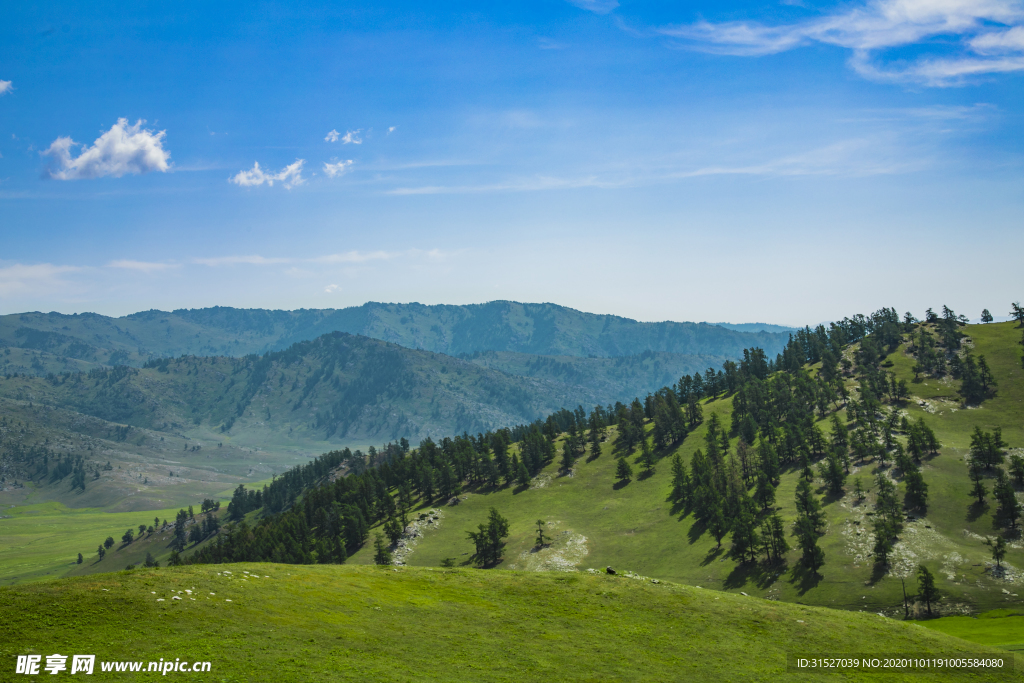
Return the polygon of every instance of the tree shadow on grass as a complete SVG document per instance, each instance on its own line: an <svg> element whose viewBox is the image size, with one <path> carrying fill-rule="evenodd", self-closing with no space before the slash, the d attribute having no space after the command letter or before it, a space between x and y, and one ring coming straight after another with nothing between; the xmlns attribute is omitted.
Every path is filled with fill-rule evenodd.
<svg viewBox="0 0 1024 683"><path fill-rule="evenodd" d="M695 543L705 533L707 526L703 520L697 519L687 532L688 540L691 545Z"/></svg>
<svg viewBox="0 0 1024 683"><path fill-rule="evenodd" d="M589 463L599 458L601 454L593 455L595 454L591 454L586 458L585 463Z"/></svg>
<svg viewBox="0 0 1024 683"><path fill-rule="evenodd" d="M650 469L652 470L641 471L641 473L637 476L637 480L640 481L645 480L651 477L655 474L655 469Z"/></svg>
<svg viewBox="0 0 1024 683"><path fill-rule="evenodd" d="M620 490L629 484L631 480L627 479L623 480L618 480L613 486L613 490Z"/></svg>
<svg viewBox="0 0 1024 683"><path fill-rule="evenodd" d="M989 511L989 506L987 502L980 504L976 501L970 505L966 518L967 522L974 522Z"/></svg>
<svg viewBox="0 0 1024 683"><path fill-rule="evenodd" d="M810 569L802 564L797 564L792 571L791 576L790 583L797 587L798 594L802 596L808 591L816 587L822 579L824 577L816 571Z"/></svg>
<svg viewBox="0 0 1024 683"><path fill-rule="evenodd" d="M879 562L874 562L872 569L872 573L868 583L872 586L876 584L887 575L887 565Z"/></svg>
<svg viewBox="0 0 1024 683"><path fill-rule="evenodd" d="M712 563L722 555L725 551L724 547L719 546L711 549L709 551L705 557L700 564L702 566L706 566Z"/></svg>
<svg viewBox="0 0 1024 683"><path fill-rule="evenodd" d="M822 499L822 505L828 505L837 502L845 496L845 492L832 492L826 491L826 493Z"/></svg>
<svg viewBox="0 0 1024 683"><path fill-rule="evenodd" d="M752 562L748 561L737 565L724 580L723 587L727 589L735 589L744 587L750 581L759 588L764 589L769 587L776 581L778 576L786 570L786 563L770 565L760 562Z"/></svg>
<svg viewBox="0 0 1024 683"><path fill-rule="evenodd" d="M513 495L517 495L529 489L529 484L522 484L524 485L519 485L515 487L512 491Z"/></svg>

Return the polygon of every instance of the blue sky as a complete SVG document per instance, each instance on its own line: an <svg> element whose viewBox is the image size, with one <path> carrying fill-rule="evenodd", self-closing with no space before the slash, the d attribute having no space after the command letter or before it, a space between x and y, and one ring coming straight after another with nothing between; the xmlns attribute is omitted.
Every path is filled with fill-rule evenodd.
<svg viewBox="0 0 1024 683"><path fill-rule="evenodd" d="M0 38L0 313L33 310L119 314L145 309L221 305L288 308L350 306L370 300L469 303L500 299L547 301L646 320L717 320L810 324L888 305L917 313L946 303L974 318L983 306L1000 315L1022 296L1019 274L1024 212L1024 3L1012 0L875 0L871 2L635 2L550 0L519 3L229 3L90 3L8 8Z"/></svg>

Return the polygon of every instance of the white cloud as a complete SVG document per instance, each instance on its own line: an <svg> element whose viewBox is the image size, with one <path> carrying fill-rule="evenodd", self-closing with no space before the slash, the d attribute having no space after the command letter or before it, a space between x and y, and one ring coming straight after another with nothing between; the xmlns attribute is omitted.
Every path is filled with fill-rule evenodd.
<svg viewBox="0 0 1024 683"><path fill-rule="evenodd" d="M198 258L193 259L192 262L197 264L211 266L246 264L251 265L270 265L291 262L291 259L281 258L268 258L258 255L237 255L233 256Z"/></svg>
<svg viewBox="0 0 1024 683"><path fill-rule="evenodd" d="M156 262L149 262L123 259L112 261L106 265L107 267L139 271L148 273L161 271L180 267L179 264Z"/></svg>
<svg viewBox="0 0 1024 683"><path fill-rule="evenodd" d="M345 160L334 163L329 163L325 162L323 165L323 170L326 175L331 178L343 175L348 171L353 162L352 160Z"/></svg>
<svg viewBox="0 0 1024 683"><path fill-rule="evenodd" d="M8 81L0 80L0 95L6 94L12 90L12 82Z"/></svg>
<svg viewBox="0 0 1024 683"><path fill-rule="evenodd" d="M341 137L342 144L362 144L363 141L361 137L360 138L361 129L358 129L354 131L347 131L345 135Z"/></svg>
<svg viewBox="0 0 1024 683"><path fill-rule="evenodd" d="M6 296L21 292L37 292L42 289L48 289L67 286L61 278L62 274L73 272L81 269L73 266L59 266L47 263L28 265L16 263L8 266L0 267L0 296Z"/></svg>
<svg viewBox="0 0 1024 683"><path fill-rule="evenodd" d="M339 290L339 285L335 284L330 284L324 289L325 293L333 293Z"/></svg>
<svg viewBox="0 0 1024 683"><path fill-rule="evenodd" d="M286 190L306 182L301 174L305 160L297 159L294 163L287 166L278 173L266 173L256 161L252 170L242 171L230 178L229 182L245 187L258 186L265 184L272 187L275 181L281 181Z"/></svg>
<svg viewBox="0 0 1024 683"><path fill-rule="evenodd" d="M353 251L327 255L310 259L312 262L329 263L361 263L373 260L384 260L392 258L396 255L380 250L371 252L363 252Z"/></svg>
<svg viewBox="0 0 1024 683"><path fill-rule="evenodd" d="M716 53L749 56L774 54L817 42L852 50L850 64L861 76L877 80L905 81L934 86L959 85L972 76L1024 70L1024 8L1020 0L872 0L864 4L806 21L773 26L752 22L699 23L660 29L659 33L686 41L692 47ZM875 63L882 51L927 42L941 44L954 52L948 56L921 56L915 60L895 62L891 66Z"/></svg>
<svg viewBox="0 0 1024 683"><path fill-rule="evenodd" d="M607 14L619 6L618 0L568 0L569 3L579 8L599 14Z"/></svg>
<svg viewBox="0 0 1024 683"><path fill-rule="evenodd" d="M397 129L397 126L392 126L388 128L387 134L391 134L393 132Z"/></svg>
<svg viewBox="0 0 1024 683"><path fill-rule="evenodd" d="M332 129L326 136L323 140L330 142L336 142L339 138L339 134L337 130Z"/></svg>
<svg viewBox="0 0 1024 683"><path fill-rule="evenodd" d="M54 158L57 167L48 171L51 177L63 180L89 179L107 176L120 177L128 173L143 174L152 171L166 172L169 168L169 153L162 146L166 131L155 132L141 127L144 122L140 120L133 126L129 126L126 118L120 118L112 128L100 136L91 147L86 147L78 157L71 157L71 148L81 145L68 137L58 137L43 154Z"/></svg>

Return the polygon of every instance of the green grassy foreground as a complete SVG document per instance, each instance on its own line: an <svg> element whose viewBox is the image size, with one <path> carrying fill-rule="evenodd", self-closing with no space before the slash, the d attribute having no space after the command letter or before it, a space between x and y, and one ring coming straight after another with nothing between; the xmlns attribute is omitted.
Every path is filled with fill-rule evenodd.
<svg viewBox="0 0 1024 683"><path fill-rule="evenodd" d="M213 662L210 674L187 673L193 681L678 681L845 680L923 680L919 674L786 674L786 655L889 655L940 656L967 654L1007 656L1006 652L867 613L852 613L777 602L685 586L604 575L379 567L244 564L141 570L0 588L0 666L5 680L12 678L17 654L95 654L98 661L180 659ZM927 681L1024 681L1022 673L981 674L929 672ZM97 663L95 680L151 680L155 673L101 673Z"/></svg>
<svg viewBox="0 0 1024 683"><path fill-rule="evenodd" d="M921 626L974 642L1016 652L1024 653L1024 611L1018 610L1001 609L981 614L976 618L961 616L947 617L921 622Z"/></svg>

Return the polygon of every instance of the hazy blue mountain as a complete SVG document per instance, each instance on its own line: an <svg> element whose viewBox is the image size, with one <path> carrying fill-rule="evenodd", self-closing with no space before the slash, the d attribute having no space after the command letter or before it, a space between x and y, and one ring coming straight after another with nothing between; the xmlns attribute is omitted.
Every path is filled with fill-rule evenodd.
<svg viewBox="0 0 1024 683"><path fill-rule="evenodd" d="M277 350L336 331L358 334L404 346L452 355L489 351L505 351L538 355L610 358L653 352L735 358L746 348L758 345L771 355L780 351L788 336L779 332L738 330L704 323L672 322L645 323L617 316L586 313L553 304L526 304L504 301L462 306L370 303L346 309L303 309L292 311L219 307L165 312L152 310L115 318L92 314L25 313L0 316L0 345L43 352L49 356L107 365L119 364L140 365L148 358L187 355L241 356Z"/></svg>
<svg viewBox="0 0 1024 683"><path fill-rule="evenodd" d="M729 323L720 322L716 323L704 323L736 331L754 333L761 332L776 333L786 335L796 331L801 328L790 327L766 323Z"/></svg>

